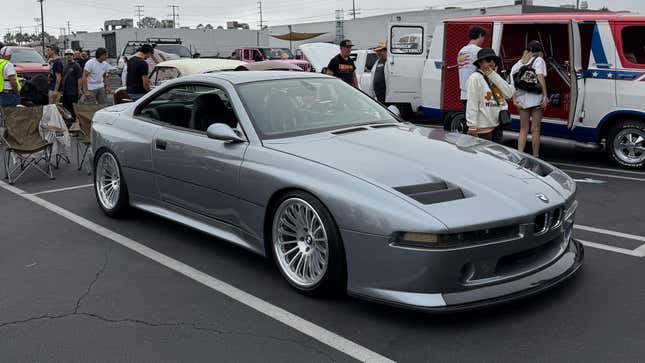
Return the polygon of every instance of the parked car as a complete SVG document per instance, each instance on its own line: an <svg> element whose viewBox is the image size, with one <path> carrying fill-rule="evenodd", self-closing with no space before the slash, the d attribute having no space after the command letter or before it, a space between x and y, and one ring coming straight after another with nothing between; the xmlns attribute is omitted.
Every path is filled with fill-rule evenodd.
<svg viewBox="0 0 645 363"><path fill-rule="evenodd" d="M476 308L531 295L557 285L578 270L583 260L583 247L573 239L576 184L568 175L543 161L483 139L400 122L395 113L343 81L313 72L222 72L182 77L165 83L134 103L118 105L96 112L92 126L94 182L98 206L110 217L120 216L131 206L200 230L275 260L281 274L296 290L310 295L345 290L351 295L393 305L436 311Z"/></svg>
<svg viewBox="0 0 645 363"><path fill-rule="evenodd" d="M182 76L228 70L235 70L237 67L246 64L240 61L225 59L198 58L196 59L178 59L161 62L156 64L149 75L150 81L153 88L165 82ZM125 85L115 91L114 99L116 104L130 102Z"/></svg>
<svg viewBox="0 0 645 363"><path fill-rule="evenodd" d="M271 71L269 70L278 71L304 71L300 66L282 61L274 60L268 60L266 61L255 62L249 63L245 63L235 68L236 71Z"/></svg>
<svg viewBox="0 0 645 363"><path fill-rule="evenodd" d="M295 59L290 50L286 48L260 48L249 47L245 48L237 48L233 53L236 60L240 60L247 63L270 60L278 60L297 65L305 71L311 71L311 65L308 61L300 59Z"/></svg>
<svg viewBox="0 0 645 363"><path fill-rule="evenodd" d="M49 64L37 50L28 47L8 46L7 48L12 52L11 61L13 64L16 72L19 77L25 80L29 80L37 74L48 76L49 72Z"/></svg>
<svg viewBox="0 0 645 363"><path fill-rule="evenodd" d="M187 47L183 45L180 38L147 38L146 41L128 41L122 51L120 57L117 58L117 68L122 69L123 67L123 59L131 56L136 53L137 49L144 44L150 44L155 47L155 51L149 62L152 62L152 66L163 61L185 58L192 58L192 53Z"/></svg>
<svg viewBox="0 0 645 363"><path fill-rule="evenodd" d="M544 45L548 73L546 79L551 101L545 112L541 128L542 138L567 144L583 150L599 150L603 148L615 163L626 168L645 168L645 82L645 21L645 16L620 13L546 13L541 14L501 15L453 19L447 20L436 28L430 45L426 24L393 23L389 25L390 39L402 39L406 34L415 36L412 42L400 42L388 48L390 82L386 98L387 102L411 104L413 109L418 109L430 118L443 119L446 129L465 132L465 119L459 95L458 69L456 60L459 49L468 42L467 31L470 26L478 26L488 30L485 46L492 46L503 60L498 70L508 74L512 66L520 57L528 40L541 40ZM519 117L515 108L511 103L510 110L514 117L511 129L519 131Z"/></svg>

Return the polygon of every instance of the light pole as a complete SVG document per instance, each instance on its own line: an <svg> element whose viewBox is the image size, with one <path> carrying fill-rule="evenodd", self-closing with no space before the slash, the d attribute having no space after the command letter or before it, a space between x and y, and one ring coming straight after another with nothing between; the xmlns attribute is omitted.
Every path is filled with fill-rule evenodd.
<svg viewBox="0 0 645 363"><path fill-rule="evenodd" d="M41 19L41 34L42 50L44 56L45 54L45 40L44 25L43 6L43 1L45 0L38 0L36 1L40 3L40 8L41 16L40 21Z"/></svg>

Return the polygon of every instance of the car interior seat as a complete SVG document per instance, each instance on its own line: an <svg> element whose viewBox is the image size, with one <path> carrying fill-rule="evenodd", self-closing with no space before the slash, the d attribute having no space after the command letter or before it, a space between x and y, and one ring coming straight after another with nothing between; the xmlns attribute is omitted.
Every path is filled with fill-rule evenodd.
<svg viewBox="0 0 645 363"><path fill-rule="evenodd" d="M273 89L266 103L269 127L268 133L282 132L292 130L295 126L295 121L292 114L293 106L289 97L284 91Z"/></svg>
<svg viewBox="0 0 645 363"><path fill-rule="evenodd" d="M232 110L229 109L218 95L213 93L199 95L194 102L189 127L195 130L204 131L213 123L223 123L233 128L237 127L238 121Z"/></svg>

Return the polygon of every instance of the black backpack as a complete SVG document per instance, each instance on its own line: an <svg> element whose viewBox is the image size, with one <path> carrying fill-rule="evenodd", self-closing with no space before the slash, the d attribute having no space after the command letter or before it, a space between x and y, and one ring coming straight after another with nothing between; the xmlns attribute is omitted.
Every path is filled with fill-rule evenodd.
<svg viewBox="0 0 645 363"><path fill-rule="evenodd" d="M528 64L522 66L517 72L512 75L515 87L518 89L523 90L530 93L541 94L542 92L542 87L539 82L537 74L533 66L536 58L532 58L534 59Z"/></svg>

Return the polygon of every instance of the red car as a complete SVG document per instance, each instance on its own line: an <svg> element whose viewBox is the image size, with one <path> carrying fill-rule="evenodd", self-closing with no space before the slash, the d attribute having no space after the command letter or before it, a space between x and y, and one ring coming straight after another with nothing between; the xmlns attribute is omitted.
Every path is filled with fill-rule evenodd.
<svg viewBox="0 0 645 363"><path fill-rule="evenodd" d="M13 64L16 72L20 78L27 80L38 74L43 74L47 76L49 72L49 66L47 62L39 52L33 48L16 46L9 46L8 48L11 52L11 58L10 60Z"/></svg>

